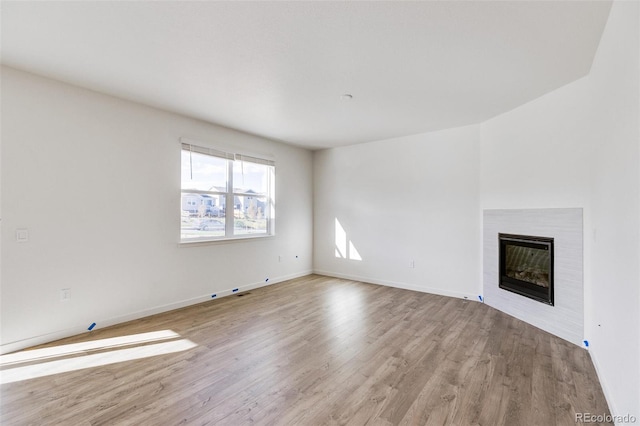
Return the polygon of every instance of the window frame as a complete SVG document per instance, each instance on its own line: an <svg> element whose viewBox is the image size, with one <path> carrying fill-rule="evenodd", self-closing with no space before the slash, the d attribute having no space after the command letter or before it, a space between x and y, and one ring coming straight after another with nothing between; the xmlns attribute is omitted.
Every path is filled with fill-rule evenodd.
<svg viewBox="0 0 640 426"><path fill-rule="evenodd" d="M260 156L236 153L209 147L203 144L180 138L181 145L180 154L181 158L180 197L180 215L181 219L179 243L184 244L211 243L219 242L269 238L275 236L275 181L276 165L274 160ZM225 201L224 210L225 227L223 236L205 236L185 237L183 233L182 222L183 209L182 200L185 194L192 194L207 195L213 197L224 197ZM226 163L226 191L190 189L184 189L182 155L186 151L223 159ZM235 201L236 197L252 197L265 199L264 214L266 222L266 228L264 232L236 234L235 222L242 218L236 218L236 209ZM266 174L266 192L245 192L234 187L234 165L238 162L243 162L259 164L267 167Z"/></svg>

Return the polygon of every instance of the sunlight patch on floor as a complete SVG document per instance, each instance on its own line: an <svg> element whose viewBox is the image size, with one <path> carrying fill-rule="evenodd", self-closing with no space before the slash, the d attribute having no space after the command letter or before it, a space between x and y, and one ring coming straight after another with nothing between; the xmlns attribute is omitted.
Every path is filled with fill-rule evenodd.
<svg viewBox="0 0 640 426"><path fill-rule="evenodd" d="M0 365L3 369L0 373L0 384L4 384L62 373L161 355L179 352L194 348L198 345L186 339L177 339L180 335L170 330L159 331L104 339L40 349L23 351L13 354L4 355L0 357ZM149 344L156 341L170 340L165 342ZM23 366L18 365L32 362L36 363ZM92 351L102 351L98 353L88 353ZM63 358L54 360L51 358ZM121 347L134 346L127 348Z"/></svg>

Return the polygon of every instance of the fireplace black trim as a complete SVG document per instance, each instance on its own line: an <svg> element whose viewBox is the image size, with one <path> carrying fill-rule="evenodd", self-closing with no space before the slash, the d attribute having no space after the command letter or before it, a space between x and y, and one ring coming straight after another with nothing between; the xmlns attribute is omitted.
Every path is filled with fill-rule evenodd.
<svg viewBox="0 0 640 426"><path fill-rule="evenodd" d="M554 304L554 280L553 276L554 260L554 238L506 234L499 233L499 287L503 289L532 299L553 306ZM547 288L511 277L506 276L506 245L511 245L534 248L549 251L549 285Z"/></svg>

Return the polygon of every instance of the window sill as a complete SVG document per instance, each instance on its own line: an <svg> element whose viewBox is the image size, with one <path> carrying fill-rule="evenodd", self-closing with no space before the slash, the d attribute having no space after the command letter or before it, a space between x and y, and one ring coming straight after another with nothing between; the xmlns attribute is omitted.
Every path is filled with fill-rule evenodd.
<svg viewBox="0 0 640 426"><path fill-rule="evenodd" d="M181 247L192 247L205 245L218 244L224 244L238 242L246 242L256 240L270 239L274 238L274 234L268 235L246 235L240 236L219 238L213 239L201 239L183 240L179 241L178 246Z"/></svg>

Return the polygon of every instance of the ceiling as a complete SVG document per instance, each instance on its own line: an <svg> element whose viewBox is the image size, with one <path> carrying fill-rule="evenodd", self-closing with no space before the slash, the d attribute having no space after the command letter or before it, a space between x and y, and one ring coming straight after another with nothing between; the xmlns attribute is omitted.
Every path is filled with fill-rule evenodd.
<svg viewBox="0 0 640 426"><path fill-rule="evenodd" d="M588 74L611 6L610 1L555 1L295 2L87 1L69 2L1 1L2 63L11 66L113 95L273 139L315 149L378 140L482 122ZM342 94L352 94L353 100L343 100Z"/></svg>

